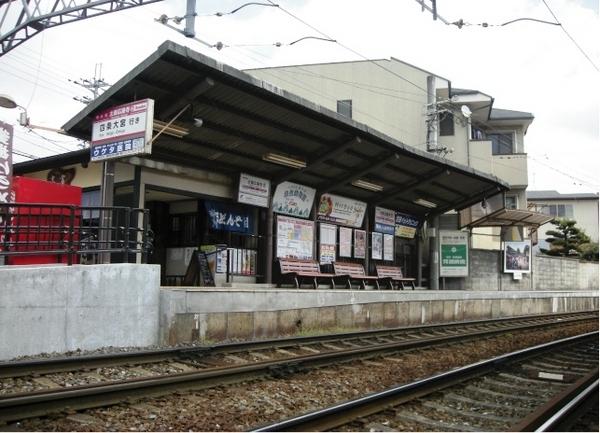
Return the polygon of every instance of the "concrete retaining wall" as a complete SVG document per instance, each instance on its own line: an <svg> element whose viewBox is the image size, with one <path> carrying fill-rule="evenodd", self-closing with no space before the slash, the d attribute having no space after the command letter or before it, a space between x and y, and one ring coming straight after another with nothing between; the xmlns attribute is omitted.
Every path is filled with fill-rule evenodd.
<svg viewBox="0 0 600 433"><path fill-rule="evenodd" d="M312 331L361 329L402 326L536 314L591 310L598 309L598 293L593 291L561 292L405 291L289 290L279 289L247 290L241 289L221 290L217 289L163 288L161 292L161 344L172 344L197 341L210 342L232 339L252 339L276 337L280 335Z"/></svg>
<svg viewBox="0 0 600 433"><path fill-rule="evenodd" d="M38 354L45 352L62 352L79 349L87 350L107 346L139 346L156 344L159 338L158 321L160 278L160 271L158 265L112 264L108 265L28 267L0 267L0 359L9 359L17 356Z"/></svg>
<svg viewBox="0 0 600 433"><path fill-rule="evenodd" d="M531 273L522 274L522 280L515 280L512 274L503 273L503 259L501 251L471 249L470 254L470 276L466 278L445 278L445 286L448 289L475 290L494 290L498 291L507 290L599 290L599 263L583 262L573 259L540 255L533 256Z"/></svg>

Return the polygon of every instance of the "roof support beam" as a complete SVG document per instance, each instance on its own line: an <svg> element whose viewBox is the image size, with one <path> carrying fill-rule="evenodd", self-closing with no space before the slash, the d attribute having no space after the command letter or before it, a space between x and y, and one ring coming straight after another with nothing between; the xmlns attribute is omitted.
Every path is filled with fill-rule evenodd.
<svg viewBox="0 0 600 433"><path fill-rule="evenodd" d="M297 174L307 171L312 171L313 168L326 161L326 160L335 158L345 152L354 145L362 142L359 137L354 137L353 139L339 145L333 149L327 151L314 159L309 160L306 167L301 169L292 171L286 170L285 174L275 179L274 183L278 184L293 178Z"/></svg>
<svg viewBox="0 0 600 433"><path fill-rule="evenodd" d="M222 102L212 98L202 97L197 103L200 105L206 105L212 108L216 108L222 111L256 122L269 125L283 132L298 136L299 138L310 140L329 147L333 146L334 144L324 140L319 136L308 133L261 115L256 114L244 109L233 106L227 103Z"/></svg>
<svg viewBox="0 0 600 433"><path fill-rule="evenodd" d="M441 214L453 209L460 210L464 209L486 198L497 194L503 190L497 186L492 186L494 187L487 188L471 195L470 197L461 202L447 206L436 211L437 214Z"/></svg>
<svg viewBox="0 0 600 433"><path fill-rule="evenodd" d="M305 149L301 149L297 147L282 143L260 138L260 137L238 130L217 124L217 123L203 119L204 121L202 127L204 129L208 129L216 131L222 134L255 143L263 146L271 150L278 152L293 153L295 156L305 158Z"/></svg>
<svg viewBox="0 0 600 433"><path fill-rule="evenodd" d="M160 111L160 117L164 119L169 118L180 110L186 105L194 102L194 100L212 88L215 83L211 78L206 78L184 93L183 97L176 97L173 102Z"/></svg>
<svg viewBox="0 0 600 433"><path fill-rule="evenodd" d="M370 160L363 164L355 170L351 170L352 174L323 184L318 189L318 193L319 195L335 189L339 187L347 184L362 177L370 172L375 171L384 166L390 163L390 158L398 158L398 154L386 152Z"/></svg>
<svg viewBox="0 0 600 433"><path fill-rule="evenodd" d="M439 178L449 174L447 169L441 168L443 169L436 169L429 172L425 175L416 178L412 181L388 191L385 191L369 202L373 205L378 205L383 202L389 200L397 199L400 195L405 194L414 190L425 184L432 182Z"/></svg>

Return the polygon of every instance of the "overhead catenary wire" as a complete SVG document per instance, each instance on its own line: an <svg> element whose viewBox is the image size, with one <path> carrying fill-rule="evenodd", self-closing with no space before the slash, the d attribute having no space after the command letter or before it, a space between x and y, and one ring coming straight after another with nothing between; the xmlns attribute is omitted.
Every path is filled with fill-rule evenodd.
<svg viewBox="0 0 600 433"><path fill-rule="evenodd" d="M577 42L569 33L564 26L565 25L560 24L560 26L563 31L567 36L584 56L595 69L600 72L600 70L598 67L581 47ZM556 21L558 23L559 21L555 14L550 7L546 1L547 0L542 0L542 1L548 10Z"/></svg>

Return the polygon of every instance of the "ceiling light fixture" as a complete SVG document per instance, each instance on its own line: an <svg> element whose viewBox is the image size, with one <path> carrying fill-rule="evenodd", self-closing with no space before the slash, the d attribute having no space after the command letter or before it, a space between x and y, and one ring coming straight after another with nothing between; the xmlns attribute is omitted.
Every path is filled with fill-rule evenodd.
<svg viewBox="0 0 600 433"><path fill-rule="evenodd" d="M307 164L305 160L300 159L284 155L270 152L263 155L262 158L265 161L297 169L306 168Z"/></svg>
<svg viewBox="0 0 600 433"><path fill-rule="evenodd" d="M418 198L414 200L413 203L429 208L436 208L437 206L437 204L421 198Z"/></svg>
<svg viewBox="0 0 600 433"><path fill-rule="evenodd" d="M172 124L169 125L168 123L155 119L154 118L153 125L153 130L157 132L163 133L177 138L181 138L189 134L189 129L179 126Z"/></svg>
<svg viewBox="0 0 600 433"><path fill-rule="evenodd" d="M380 192L383 191L384 187L378 184L373 183L362 179L358 179L353 181L352 180L352 185L356 187L376 192Z"/></svg>

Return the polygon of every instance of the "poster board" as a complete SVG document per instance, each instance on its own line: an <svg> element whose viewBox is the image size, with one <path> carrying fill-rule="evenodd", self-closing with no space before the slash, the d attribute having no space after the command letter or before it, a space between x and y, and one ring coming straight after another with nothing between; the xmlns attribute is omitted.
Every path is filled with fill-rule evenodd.
<svg viewBox="0 0 600 433"><path fill-rule="evenodd" d="M375 260L383 260L383 233L373 232L371 234L372 239L371 240L371 258Z"/></svg>
<svg viewBox="0 0 600 433"><path fill-rule="evenodd" d="M332 263L336 261L337 228L335 225L320 223L319 240L319 260L320 264L328 264Z"/></svg>
<svg viewBox="0 0 600 433"><path fill-rule="evenodd" d="M386 234L390 234L393 235L395 231L395 211L384 208L379 207L375 207L374 218L374 231Z"/></svg>
<svg viewBox="0 0 600 433"><path fill-rule="evenodd" d="M393 261L394 259L394 235L392 234L383 234L383 260L388 261Z"/></svg>
<svg viewBox="0 0 600 433"><path fill-rule="evenodd" d="M400 237L411 239L415 237L416 232L421 223L419 219L409 214L398 212L396 212L395 217L395 236Z"/></svg>
<svg viewBox="0 0 600 433"><path fill-rule="evenodd" d="M504 273L513 273L518 274L531 272L531 240L525 240L523 241L508 241L504 242Z"/></svg>
<svg viewBox="0 0 600 433"><path fill-rule="evenodd" d="M345 257L349 258L352 257L352 241L353 229L346 227L339 227L339 257Z"/></svg>
<svg viewBox="0 0 600 433"><path fill-rule="evenodd" d="M269 208L270 186L270 180L250 175L245 173L241 173L240 176L238 191L238 202L251 205Z"/></svg>
<svg viewBox="0 0 600 433"><path fill-rule="evenodd" d="M439 230L439 236L440 240L439 247L439 254L440 260L439 264L441 277L464 277L469 275L469 265L468 254L469 232L446 230Z"/></svg>
<svg viewBox="0 0 600 433"><path fill-rule="evenodd" d="M367 206L368 205L364 202L331 194L323 194L320 199L317 210L317 215L319 220L356 228L361 228Z"/></svg>
<svg viewBox="0 0 600 433"><path fill-rule="evenodd" d="M363 259L366 258L366 231L362 230L354 230L354 258L359 258Z"/></svg>
<svg viewBox="0 0 600 433"><path fill-rule="evenodd" d="M306 186L286 181L277 185L273 197L272 206L275 213L283 214L303 218L309 218L312 207L316 190Z"/></svg>
<svg viewBox="0 0 600 433"><path fill-rule="evenodd" d="M310 221L289 217L277 215L277 237L276 258L313 259L314 223Z"/></svg>

